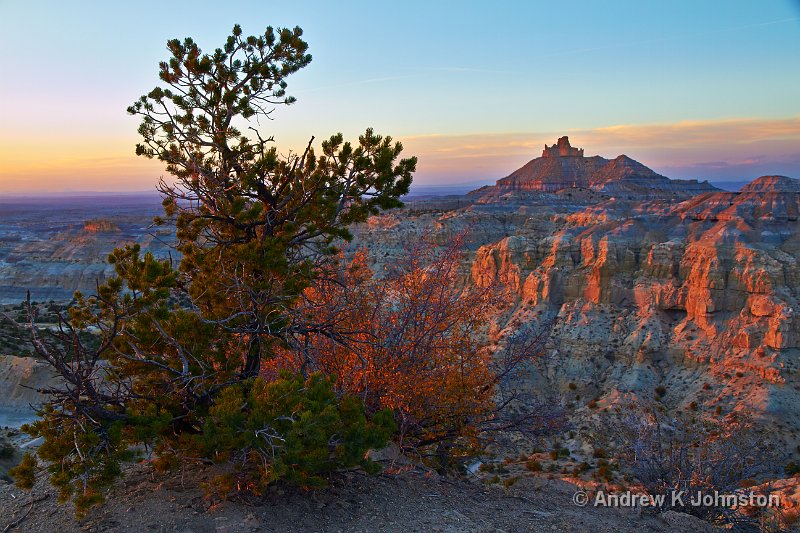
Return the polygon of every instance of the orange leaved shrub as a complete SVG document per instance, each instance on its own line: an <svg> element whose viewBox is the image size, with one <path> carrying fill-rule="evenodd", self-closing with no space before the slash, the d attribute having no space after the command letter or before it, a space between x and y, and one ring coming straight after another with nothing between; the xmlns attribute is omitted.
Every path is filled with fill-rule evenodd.
<svg viewBox="0 0 800 533"><path fill-rule="evenodd" d="M360 249L349 262L342 260L338 267L306 290L296 312L298 323L317 324L314 328L299 331L261 370L269 374L285 368L305 373L320 372L334 376L337 391L361 397L370 412L389 407L395 414L402 447L418 447L430 444L467 445L474 442L481 425L493 417L496 408L493 397L497 374L492 365L493 358L486 339L487 321L496 302L497 293L490 288L477 288L467 283L460 268L464 235L460 235L446 248L438 249L424 240L408 247L405 255L378 276L367 265L367 253Z"/></svg>

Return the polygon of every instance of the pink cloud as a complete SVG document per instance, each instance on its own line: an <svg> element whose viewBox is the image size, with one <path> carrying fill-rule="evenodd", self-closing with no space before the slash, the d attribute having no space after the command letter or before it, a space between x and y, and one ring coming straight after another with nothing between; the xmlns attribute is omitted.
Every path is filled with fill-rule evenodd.
<svg viewBox="0 0 800 533"><path fill-rule="evenodd" d="M419 156L417 183L428 184L439 182L484 180L489 183L508 174L529 160L540 155L544 143L551 144L561 135L569 135L573 146L584 147L587 155L616 156L623 153L671 177L704 177L732 179L749 179L758 176L752 172L766 172L800 174L800 116L783 119L733 119L709 121L687 121L667 124L619 125L590 129L570 129L554 132L535 132L409 136L402 139L408 152ZM753 167L743 176L746 167Z"/></svg>

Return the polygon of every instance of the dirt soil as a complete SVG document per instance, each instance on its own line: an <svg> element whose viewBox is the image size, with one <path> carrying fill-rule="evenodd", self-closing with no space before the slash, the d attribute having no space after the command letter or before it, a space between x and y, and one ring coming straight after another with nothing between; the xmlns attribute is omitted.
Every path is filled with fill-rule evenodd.
<svg viewBox="0 0 800 533"><path fill-rule="evenodd" d="M195 533L208 532L357 532L390 531L404 532L559 531L588 532L667 531L674 529L657 516L637 513L631 510L578 507L572 503L573 486L561 481L536 478L523 479L508 490L461 479L446 478L430 472L410 471L401 474L372 476L359 472L337 474L327 489L311 493L286 487L274 487L265 495L257 499L211 503L203 497L197 485L211 476L207 471L185 474L183 486L180 475L154 478L150 468L135 464L110 495L107 503L80 522L74 518L71 506L58 504L56 493L41 479L30 495L9 484L0 482L0 531L54 532L65 533L75 531L101 532L106 531L135 532L147 531Z"/></svg>

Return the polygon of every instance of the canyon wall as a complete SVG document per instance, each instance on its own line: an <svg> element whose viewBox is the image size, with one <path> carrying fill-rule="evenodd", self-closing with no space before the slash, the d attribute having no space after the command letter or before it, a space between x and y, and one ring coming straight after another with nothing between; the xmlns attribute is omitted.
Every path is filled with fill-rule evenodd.
<svg viewBox="0 0 800 533"><path fill-rule="evenodd" d="M553 316L551 352L541 368L541 384L608 406L622 401L657 402L677 411L745 412L774 425L789 446L797 442L800 339L800 321L797 315L800 286L800 227L797 222L800 194L795 190L799 181L763 177L738 193L708 193L680 203L628 204L610 201L561 217L561 227L549 233L524 229L478 249L471 267L471 279L478 285L501 283L515 296L515 307L506 327L513 329Z"/></svg>
<svg viewBox="0 0 800 533"><path fill-rule="evenodd" d="M471 237L464 264L465 278L480 286L498 284L511 295L511 305L497 316L498 342L521 328L549 327L548 350L529 375L527 386L542 393L555 393L565 399L577 426L604 410L631 404L659 407L671 415L726 416L736 412L754 418L791 449L800 442L800 394L800 320L797 315L800 292L800 227L797 220L800 203L797 180L768 176L749 184L739 193L709 192L686 198L610 198L592 190L545 192L523 198L492 194L461 210L385 214L357 229L355 245L369 248L376 271L403 252L404 244L427 234L443 244L458 231L468 231Z"/></svg>

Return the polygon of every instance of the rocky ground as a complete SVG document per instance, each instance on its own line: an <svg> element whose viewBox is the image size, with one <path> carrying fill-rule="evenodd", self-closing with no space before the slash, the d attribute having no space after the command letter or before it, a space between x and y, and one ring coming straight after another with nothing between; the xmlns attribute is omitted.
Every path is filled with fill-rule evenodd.
<svg viewBox="0 0 800 533"><path fill-rule="evenodd" d="M164 478L153 478L146 467L137 464L111 493L108 503L82 520L75 519L69 506L58 504L56 494L41 481L30 495L0 481L0 526L6 531L100 532L104 531L223 532L273 531L278 532L348 532L395 531L399 532L560 531L589 532L702 531L711 529L707 524L689 516L676 513L663 515L626 509L579 507L572 503L575 486L560 481L530 476L507 489L459 479L445 478L431 472L415 469L400 474L372 476L356 471L335 475L327 489L311 493L285 487L275 488L260 498L211 503L194 486L210 477L203 471L187 473Z"/></svg>

